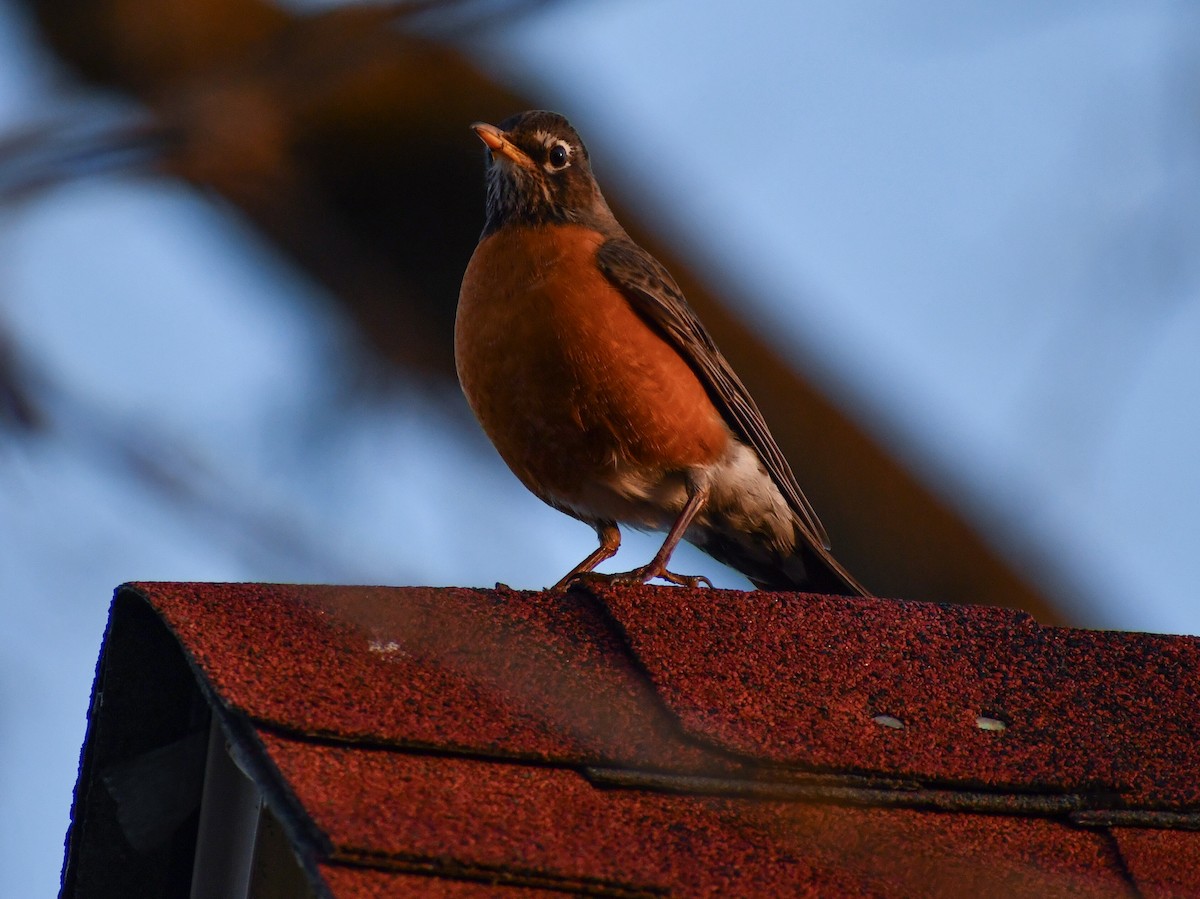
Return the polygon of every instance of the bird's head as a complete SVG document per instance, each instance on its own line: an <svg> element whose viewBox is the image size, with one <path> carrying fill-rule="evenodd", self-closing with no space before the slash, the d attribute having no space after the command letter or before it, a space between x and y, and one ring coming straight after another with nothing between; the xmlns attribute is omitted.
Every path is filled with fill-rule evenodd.
<svg viewBox="0 0 1200 899"><path fill-rule="evenodd" d="M612 214L592 174L587 150L577 132L563 116L547 111L530 111L511 116L498 126L475 122L471 127L487 147L486 177L487 187L485 235L507 224L530 225L571 222L591 226L606 232L617 226Z"/></svg>

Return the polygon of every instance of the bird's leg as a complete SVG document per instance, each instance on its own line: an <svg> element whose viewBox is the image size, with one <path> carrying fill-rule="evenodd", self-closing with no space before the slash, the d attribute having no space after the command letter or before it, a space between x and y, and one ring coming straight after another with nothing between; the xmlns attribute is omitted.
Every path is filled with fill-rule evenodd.
<svg viewBox="0 0 1200 899"><path fill-rule="evenodd" d="M689 480L688 486L689 494L688 499L657 553L648 564L627 573L631 581L643 583L657 577L677 585L695 588L703 584L711 588L711 582L703 576L693 576L679 575L669 571L666 566L672 554L696 515L703 507L708 498L710 490L710 483L707 478L698 483Z"/></svg>
<svg viewBox="0 0 1200 899"><path fill-rule="evenodd" d="M710 491L710 482L706 478L698 482L688 479L688 499L669 531L661 547L650 562L631 571L613 574L585 573L569 575L567 578L613 584L636 584L645 583L657 577L677 585L693 588L703 585L712 588L712 583L706 577L680 575L669 571L666 567L671 555L695 517L707 501Z"/></svg>
<svg viewBox="0 0 1200 899"><path fill-rule="evenodd" d="M556 583L552 589L564 588L567 584L581 575L591 572L597 565L613 556L618 551L621 540L620 532L615 522L609 521L602 521L595 526L600 543L597 548Z"/></svg>

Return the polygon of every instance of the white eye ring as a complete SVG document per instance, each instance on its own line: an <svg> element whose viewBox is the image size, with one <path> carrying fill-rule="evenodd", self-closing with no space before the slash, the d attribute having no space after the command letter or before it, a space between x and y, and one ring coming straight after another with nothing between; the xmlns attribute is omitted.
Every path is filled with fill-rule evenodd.
<svg viewBox="0 0 1200 899"><path fill-rule="evenodd" d="M562 170L569 166L571 159L571 147L565 140L556 140L549 148L547 159L544 167L549 171L553 172Z"/></svg>

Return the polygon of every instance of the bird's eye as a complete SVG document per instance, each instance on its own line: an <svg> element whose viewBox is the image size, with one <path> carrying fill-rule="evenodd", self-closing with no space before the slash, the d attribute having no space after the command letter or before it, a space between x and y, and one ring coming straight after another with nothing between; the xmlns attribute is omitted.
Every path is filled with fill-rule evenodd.
<svg viewBox="0 0 1200 899"><path fill-rule="evenodd" d="M553 170L560 170L564 168L568 165L570 157L570 149L568 144L563 141L557 141L550 149L548 157L548 165Z"/></svg>

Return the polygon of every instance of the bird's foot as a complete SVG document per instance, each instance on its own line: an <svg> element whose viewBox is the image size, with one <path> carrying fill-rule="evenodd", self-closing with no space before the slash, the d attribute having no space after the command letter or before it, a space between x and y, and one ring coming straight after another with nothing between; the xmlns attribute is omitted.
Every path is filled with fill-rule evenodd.
<svg viewBox="0 0 1200 899"><path fill-rule="evenodd" d="M656 576L665 580L673 584L691 589L696 589L703 587L713 590L713 584L706 576L696 576L682 575L665 570L659 572Z"/></svg>
<svg viewBox="0 0 1200 899"><path fill-rule="evenodd" d="M712 589L713 585L709 579L703 576L680 575L662 568L657 568L651 564L625 572L613 573L581 572L566 579L568 584L580 584L584 586L635 585L646 583L656 578L660 578L673 584L691 589L695 589L702 586Z"/></svg>

